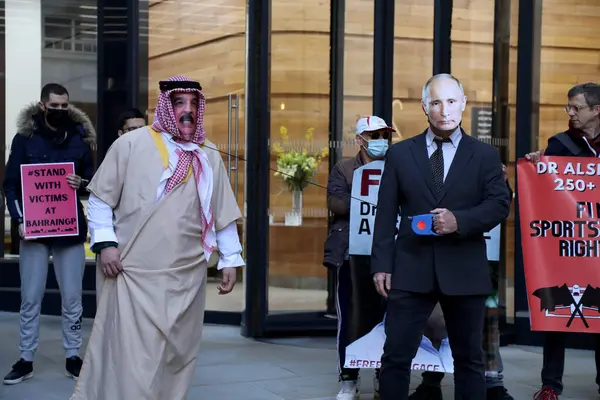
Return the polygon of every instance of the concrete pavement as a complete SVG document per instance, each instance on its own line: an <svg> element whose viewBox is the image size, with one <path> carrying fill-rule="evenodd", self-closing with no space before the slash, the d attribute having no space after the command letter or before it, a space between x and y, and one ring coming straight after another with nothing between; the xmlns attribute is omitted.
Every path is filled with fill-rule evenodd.
<svg viewBox="0 0 600 400"><path fill-rule="evenodd" d="M243 338L236 327L206 326L193 384L188 399L194 400L334 400L338 389L337 381L335 340L331 338L310 338L278 339L262 342ZM40 335L40 347L36 355L34 378L15 386L0 386L0 400L69 400L75 383L64 375L64 363L59 318L43 316ZM505 368L505 384L516 400L531 399L534 392L538 389L541 360L541 348L513 346L502 349ZM594 356L590 351L568 350L565 372L565 392L561 399L583 400L600 399L595 382ZM18 314L0 313L0 375L6 374L18 357ZM363 374L363 399L372 399L372 373L366 370ZM445 377L445 399L452 400L452 377ZM92 321L84 320L83 330L87 341ZM413 388L420 380L419 374L413 374Z"/></svg>

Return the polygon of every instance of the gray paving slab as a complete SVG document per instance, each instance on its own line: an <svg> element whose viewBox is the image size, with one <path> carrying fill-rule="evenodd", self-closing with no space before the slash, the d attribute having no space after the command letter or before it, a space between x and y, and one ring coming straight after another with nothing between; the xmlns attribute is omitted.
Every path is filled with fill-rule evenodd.
<svg viewBox="0 0 600 400"><path fill-rule="evenodd" d="M188 396L190 400L334 400L338 387L337 379L335 342L333 338L297 338L256 341L242 338L238 327L206 326L192 386ZM69 400L75 383L65 376L61 334L61 320L55 317L43 317L40 332L40 347L36 355L34 378L16 386L0 386L0 400ZM502 349L505 368L505 385L517 400L531 399L538 387L541 363L541 352L539 348L512 346ZM561 399L576 400L600 399L595 383L595 369L593 352L568 349L565 371L565 392ZM0 313L0 375L7 373L18 356L18 314ZM361 371L362 387L362 399L372 399L372 370ZM444 378L444 397L448 400L453 399L452 375ZM89 336L92 321L86 319L83 324L85 339ZM413 389L420 382L420 375L415 373L412 380Z"/></svg>

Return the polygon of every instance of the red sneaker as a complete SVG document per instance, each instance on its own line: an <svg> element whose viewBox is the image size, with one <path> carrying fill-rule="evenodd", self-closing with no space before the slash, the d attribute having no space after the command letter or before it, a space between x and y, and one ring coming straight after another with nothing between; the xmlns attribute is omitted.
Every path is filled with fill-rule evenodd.
<svg viewBox="0 0 600 400"><path fill-rule="evenodd" d="M558 400L559 398L557 393L551 388L546 386L542 388L542 389L535 393L533 399L536 400Z"/></svg>

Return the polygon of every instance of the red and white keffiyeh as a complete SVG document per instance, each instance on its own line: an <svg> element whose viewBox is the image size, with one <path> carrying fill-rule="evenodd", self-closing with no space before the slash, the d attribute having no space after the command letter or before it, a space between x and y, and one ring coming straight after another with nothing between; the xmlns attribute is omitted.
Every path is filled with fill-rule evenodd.
<svg viewBox="0 0 600 400"><path fill-rule="evenodd" d="M155 131L170 134L178 145L176 152L178 156L178 162L172 174L168 179L165 186L164 195L168 193L184 180L191 164L194 176L200 201L201 213L202 244L207 262L216 247L216 234L211 203L213 187L212 169L205 152L201 148L205 140L206 136L203 126L203 119L205 107L205 98L201 90L195 89L183 89L179 88L166 91L161 91L158 97L158 102L155 113L155 117L152 127ZM196 127L193 137L183 137L178 128L170 96L174 92L198 93L198 109ZM186 81L191 82L192 80L183 76L173 76L167 81Z"/></svg>

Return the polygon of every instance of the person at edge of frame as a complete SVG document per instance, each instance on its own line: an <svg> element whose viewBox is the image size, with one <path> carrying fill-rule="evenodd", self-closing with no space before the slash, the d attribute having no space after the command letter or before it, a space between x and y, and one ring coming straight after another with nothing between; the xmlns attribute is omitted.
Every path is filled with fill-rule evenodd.
<svg viewBox="0 0 600 400"><path fill-rule="evenodd" d="M63 343L66 358L65 367L67 376L77 380L83 363L78 353L82 344L81 322L82 312L82 286L85 263L85 244L87 237L87 225L80 196L86 193L85 185L92 177L94 168L93 161L93 151L96 145L96 132L88 116L69 102L69 93L65 87L56 83L49 83L42 88L39 103L33 103L25 107L18 116L18 132L13 139L3 186L11 219L17 223L20 238L19 249L19 267L21 284L20 331L20 358L5 377L3 383L7 385L17 384L34 376L33 366L34 356L39 344L39 322L41 307L46 285L49 257L53 257L53 267L61 295ZM21 164L41 164L73 161L76 174L66 176L65 183L77 191L78 235L38 239L25 239L21 179Z"/></svg>
<svg viewBox="0 0 600 400"><path fill-rule="evenodd" d="M549 138L546 148L526 155L526 158L535 163L539 161L541 155L548 156L583 157L596 158L600 156L600 84L591 82L576 85L569 90L567 94L568 102L564 109L569 116L568 129ZM541 373L542 387L534 396L534 400L557 400L562 393L563 387L562 379L564 371L567 332L545 332L543 348L543 364ZM600 334L594 334L595 342L596 384L600 386Z"/></svg>
<svg viewBox="0 0 600 400"><path fill-rule="evenodd" d="M120 115L117 121L118 131L118 136L120 137L126 133L130 132L143 127L147 124L144 115L136 108L130 108L123 111Z"/></svg>

